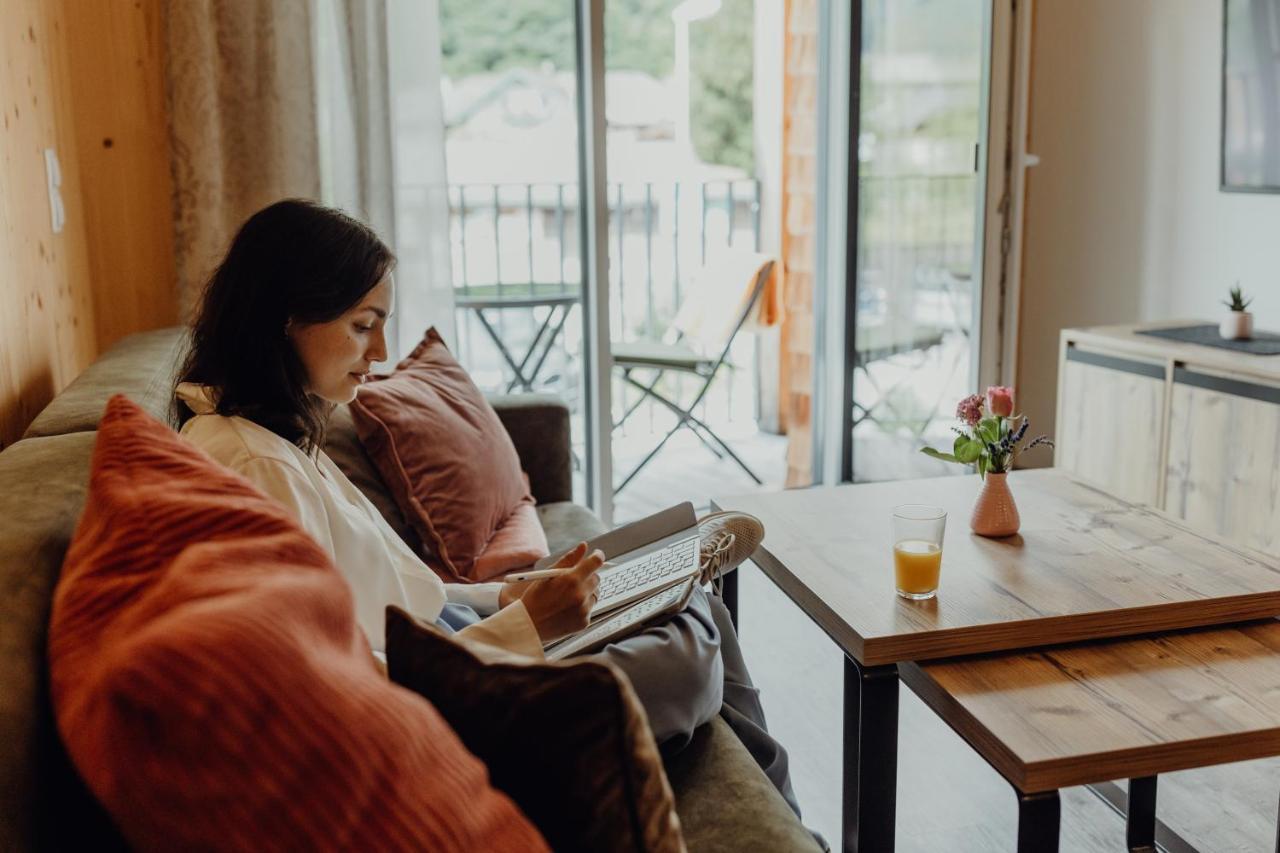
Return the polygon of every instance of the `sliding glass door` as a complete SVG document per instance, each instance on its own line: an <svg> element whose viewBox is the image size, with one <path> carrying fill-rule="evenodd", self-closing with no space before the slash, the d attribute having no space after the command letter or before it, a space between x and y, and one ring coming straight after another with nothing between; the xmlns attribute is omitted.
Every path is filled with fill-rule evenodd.
<svg viewBox="0 0 1280 853"><path fill-rule="evenodd" d="M609 328L613 347L613 484L618 521L640 517L687 498L702 508L713 494L784 484L786 440L762 413L779 405L764 387L777 382L777 354L762 353L759 339L768 333L753 322L735 331L733 321L753 286L753 258L778 257L777 214L765 198L778 196L778 175L765 164L779 155L780 127L756 121L757 102L781 101L782 41L776 28L760 37L761 21L780 23L783 18L778 0L605 0L605 72L607 95Z"/></svg>
<svg viewBox="0 0 1280 853"><path fill-rule="evenodd" d="M602 126L603 92L593 74L600 75L602 0L548 0L514 5L504 0L439 0L447 181L457 354L478 384L489 393L547 393L566 401L571 411L575 499L609 515L608 465L610 432L598 425L608 421L607 328L596 329L596 311L608 300L593 240L605 219L595 203L594 185L603 182L596 142Z"/></svg>
<svg viewBox="0 0 1280 853"><path fill-rule="evenodd" d="M854 143L850 145L852 181L847 212L856 219L850 230L845 313L846 322L843 478L857 481L899 479L963 472L919 453L926 444L951 445L956 402L977 389L983 270L982 252L986 179L992 0L864 0L854 5L859 52L851 65L851 84L857 87Z"/></svg>

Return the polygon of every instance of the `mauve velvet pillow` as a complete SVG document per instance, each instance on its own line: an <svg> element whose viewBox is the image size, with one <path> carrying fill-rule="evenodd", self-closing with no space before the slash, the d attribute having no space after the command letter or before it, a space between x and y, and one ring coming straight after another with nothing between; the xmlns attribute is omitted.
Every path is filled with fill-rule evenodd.
<svg viewBox="0 0 1280 853"><path fill-rule="evenodd" d="M470 750L487 764L493 785L513 799L558 853L681 853L685 847L672 793L646 716L625 674L599 660L541 662L479 644L465 646L392 605L386 611L386 646L389 678L430 700Z"/></svg>
<svg viewBox="0 0 1280 853"><path fill-rule="evenodd" d="M283 509L243 478L225 469L122 396L109 402L97 434L85 510L74 535L54 597L48 643L51 696L60 733L79 772L136 850L499 850L511 853L547 849L541 837L505 795L491 787L486 771L429 703L383 678L358 627L350 589L321 547Z"/></svg>
<svg viewBox="0 0 1280 853"><path fill-rule="evenodd" d="M518 558L477 562L497 532L523 506L533 503L514 445L493 408L451 354L433 327L418 346L388 375L371 377L351 405L358 435L404 514L432 553L420 555L445 581L478 582L529 564L548 552L540 526L520 528L534 538L513 549Z"/></svg>

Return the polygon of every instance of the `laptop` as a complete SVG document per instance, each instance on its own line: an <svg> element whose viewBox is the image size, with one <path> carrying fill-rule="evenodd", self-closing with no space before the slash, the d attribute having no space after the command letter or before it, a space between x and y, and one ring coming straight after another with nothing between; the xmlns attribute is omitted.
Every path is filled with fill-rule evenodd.
<svg viewBox="0 0 1280 853"><path fill-rule="evenodd" d="M683 608L696 583L699 570L699 539L695 513L691 503L686 502L589 540L588 548L602 550L607 561L599 571L598 601L591 611L589 625L581 631L547 646L548 658L557 659L591 650L610 640L634 631L656 618ZM566 552L548 556L536 564L535 569L553 566Z"/></svg>
<svg viewBox="0 0 1280 853"><path fill-rule="evenodd" d="M606 562L598 573L599 580L598 599L590 614L592 619L643 598L697 574L699 567L699 540L696 516L691 502L685 502L640 520L615 529L587 541L588 550L602 550ZM535 564L535 569L550 568L569 550L542 559Z"/></svg>
<svg viewBox="0 0 1280 853"><path fill-rule="evenodd" d="M592 652L612 641L634 633L648 623L668 614L678 612L684 608L696 584L696 575L667 587L650 596L618 609L591 622L587 627L576 633L544 647L544 654L548 660L560 660L574 655Z"/></svg>

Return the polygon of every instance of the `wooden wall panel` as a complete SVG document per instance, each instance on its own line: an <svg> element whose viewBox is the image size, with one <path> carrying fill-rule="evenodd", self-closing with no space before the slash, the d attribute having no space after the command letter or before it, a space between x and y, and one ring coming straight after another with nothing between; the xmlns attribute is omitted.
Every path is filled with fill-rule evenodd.
<svg viewBox="0 0 1280 853"><path fill-rule="evenodd" d="M163 10L160 0L82 3L71 0L6 0L0 27L0 448L16 440L36 413L108 345L125 334L175 322L169 170L160 37ZM52 233L43 152L54 147L60 160L66 225L61 234Z"/></svg>
<svg viewBox="0 0 1280 853"><path fill-rule="evenodd" d="M64 0L67 44L73 57L69 81L74 113L75 143L82 180L84 226L88 243L98 347L104 350L126 334L176 323L177 312L172 219L172 185L166 112L162 6L160 2L85 2Z"/></svg>
<svg viewBox="0 0 1280 853"><path fill-rule="evenodd" d="M9 445L53 395L91 361L97 351L78 164L75 157L68 91L69 59L63 37L61 7L38 0L7 0L0 30L0 217L0 447ZM68 224L59 235L52 232L43 153L45 148L56 148L62 165L62 190Z"/></svg>

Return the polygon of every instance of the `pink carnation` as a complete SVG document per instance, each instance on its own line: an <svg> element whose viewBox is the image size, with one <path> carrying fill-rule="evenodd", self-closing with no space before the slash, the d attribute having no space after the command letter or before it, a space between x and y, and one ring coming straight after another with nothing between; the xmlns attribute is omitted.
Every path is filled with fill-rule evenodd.
<svg viewBox="0 0 1280 853"><path fill-rule="evenodd" d="M975 426L983 417L983 396L975 394L961 400L957 407L956 417L970 426Z"/></svg>
<svg viewBox="0 0 1280 853"><path fill-rule="evenodd" d="M987 389L986 396L987 407L993 416L1009 417L1013 414L1014 404L1013 389L1005 386L992 386Z"/></svg>

